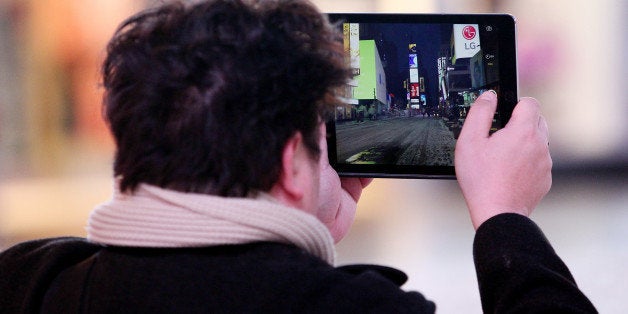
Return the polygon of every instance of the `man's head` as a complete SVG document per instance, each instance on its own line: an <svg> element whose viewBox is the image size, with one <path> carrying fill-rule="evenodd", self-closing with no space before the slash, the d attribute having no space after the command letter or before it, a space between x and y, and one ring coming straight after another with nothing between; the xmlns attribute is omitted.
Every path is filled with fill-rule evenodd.
<svg viewBox="0 0 628 314"><path fill-rule="evenodd" d="M298 134L299 140L311 158L316 161L320 156L319 127L321 119L335 104L334 91L345 84L351 73L345 64L341 36L313 6L306 2L290 0L210 0L191 5L175 3L141 13L124 22L109 44L103 68L105 93L104 111L117 145L114 173L121 178L121 190L131 191L141 182L181 191L214 194L226 196L244 196L253 191L268 191L278 180L282 171L282 153L288 141Z"/></svg>

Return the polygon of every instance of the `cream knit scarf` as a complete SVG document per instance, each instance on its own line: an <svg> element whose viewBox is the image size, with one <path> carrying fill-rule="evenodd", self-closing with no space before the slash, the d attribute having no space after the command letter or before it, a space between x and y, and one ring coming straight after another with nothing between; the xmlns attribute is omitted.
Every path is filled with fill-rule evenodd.
<svg viewBox="0 0 628 314"><path fill-rule="evenodd" d="M89 241L106 245L141 247L194 247L233 244L242 244L263 241L270 241L293 244L324 260L333 266L335 257L334 243L328 229L314 216L294 208L283 205L269 195L261 193L257 198L228 198L201 194L183 193L143 184L132 194L121 193L116 187L111 199L95 208L90 215L87 229Z"/></svg>

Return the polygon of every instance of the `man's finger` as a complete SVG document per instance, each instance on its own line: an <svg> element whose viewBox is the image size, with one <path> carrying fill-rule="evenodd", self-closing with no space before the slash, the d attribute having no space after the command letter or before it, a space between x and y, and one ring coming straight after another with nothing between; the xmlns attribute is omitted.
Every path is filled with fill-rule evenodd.
<svg viewBox="0 0 628 314"><path fill-rule="evenodd" d="M341 181L342 188L357 202L359 199L363 189L372 182L372 178L352 178L346 177L340 179Z"/></svg>
<svg viewBox="0 0 628 314"><path fill-rule="evenodd" d="M484 93L478 97L470 109L461 132L460 137L465 137L469 136L474 137L480 137L484 138L489 136L489 132L492 125L493 120L497 105L497 94L491 90Z"/></svg>
<svg viewBox="0 0 628 314"><path fill-rule="evenodd" d="M508 124L513 125L539 125L540 113L540 106L537 100L533 98L527 97L523 97L519 102L514 108L510 119Z"/></svg>

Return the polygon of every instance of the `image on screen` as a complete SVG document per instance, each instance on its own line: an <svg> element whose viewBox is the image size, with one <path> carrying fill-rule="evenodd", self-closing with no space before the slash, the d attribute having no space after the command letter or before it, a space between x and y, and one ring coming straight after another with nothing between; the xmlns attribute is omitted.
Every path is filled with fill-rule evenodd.
<svg viewBox="0 0 628 314"><path fill-rule="evenodd" d="M500 86L499 72L498 27L492 25L436 23L428 24L396 23L342 23L345 53L355 78L345 87L342 104L337 106L334 114L337 164L376 165L388 165L453 166L454 148L469 109L477 97L486 90L493 89L499 92ZM493 124L493 131L503 126L498 109Z"/></svg>

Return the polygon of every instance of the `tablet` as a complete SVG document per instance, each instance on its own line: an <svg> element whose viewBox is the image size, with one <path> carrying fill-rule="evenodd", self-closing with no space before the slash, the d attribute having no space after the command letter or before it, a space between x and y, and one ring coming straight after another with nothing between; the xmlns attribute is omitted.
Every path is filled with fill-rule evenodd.
<svg viewBox="0 0 628 314"><path fill-rule="evenodd" d="M454 148L467 114L475 99L484 91L495 90L498 96L498 108L493 120L492 133L506 124L518 99L515 19L511 15L503 14L366 14L334 13L328 14L330 21L342 29L346 60L355 76L339 94L341 99L327 125L328 135L328 150L330 163L341 176L412 178L455 178L454 161Z"/></svg>

